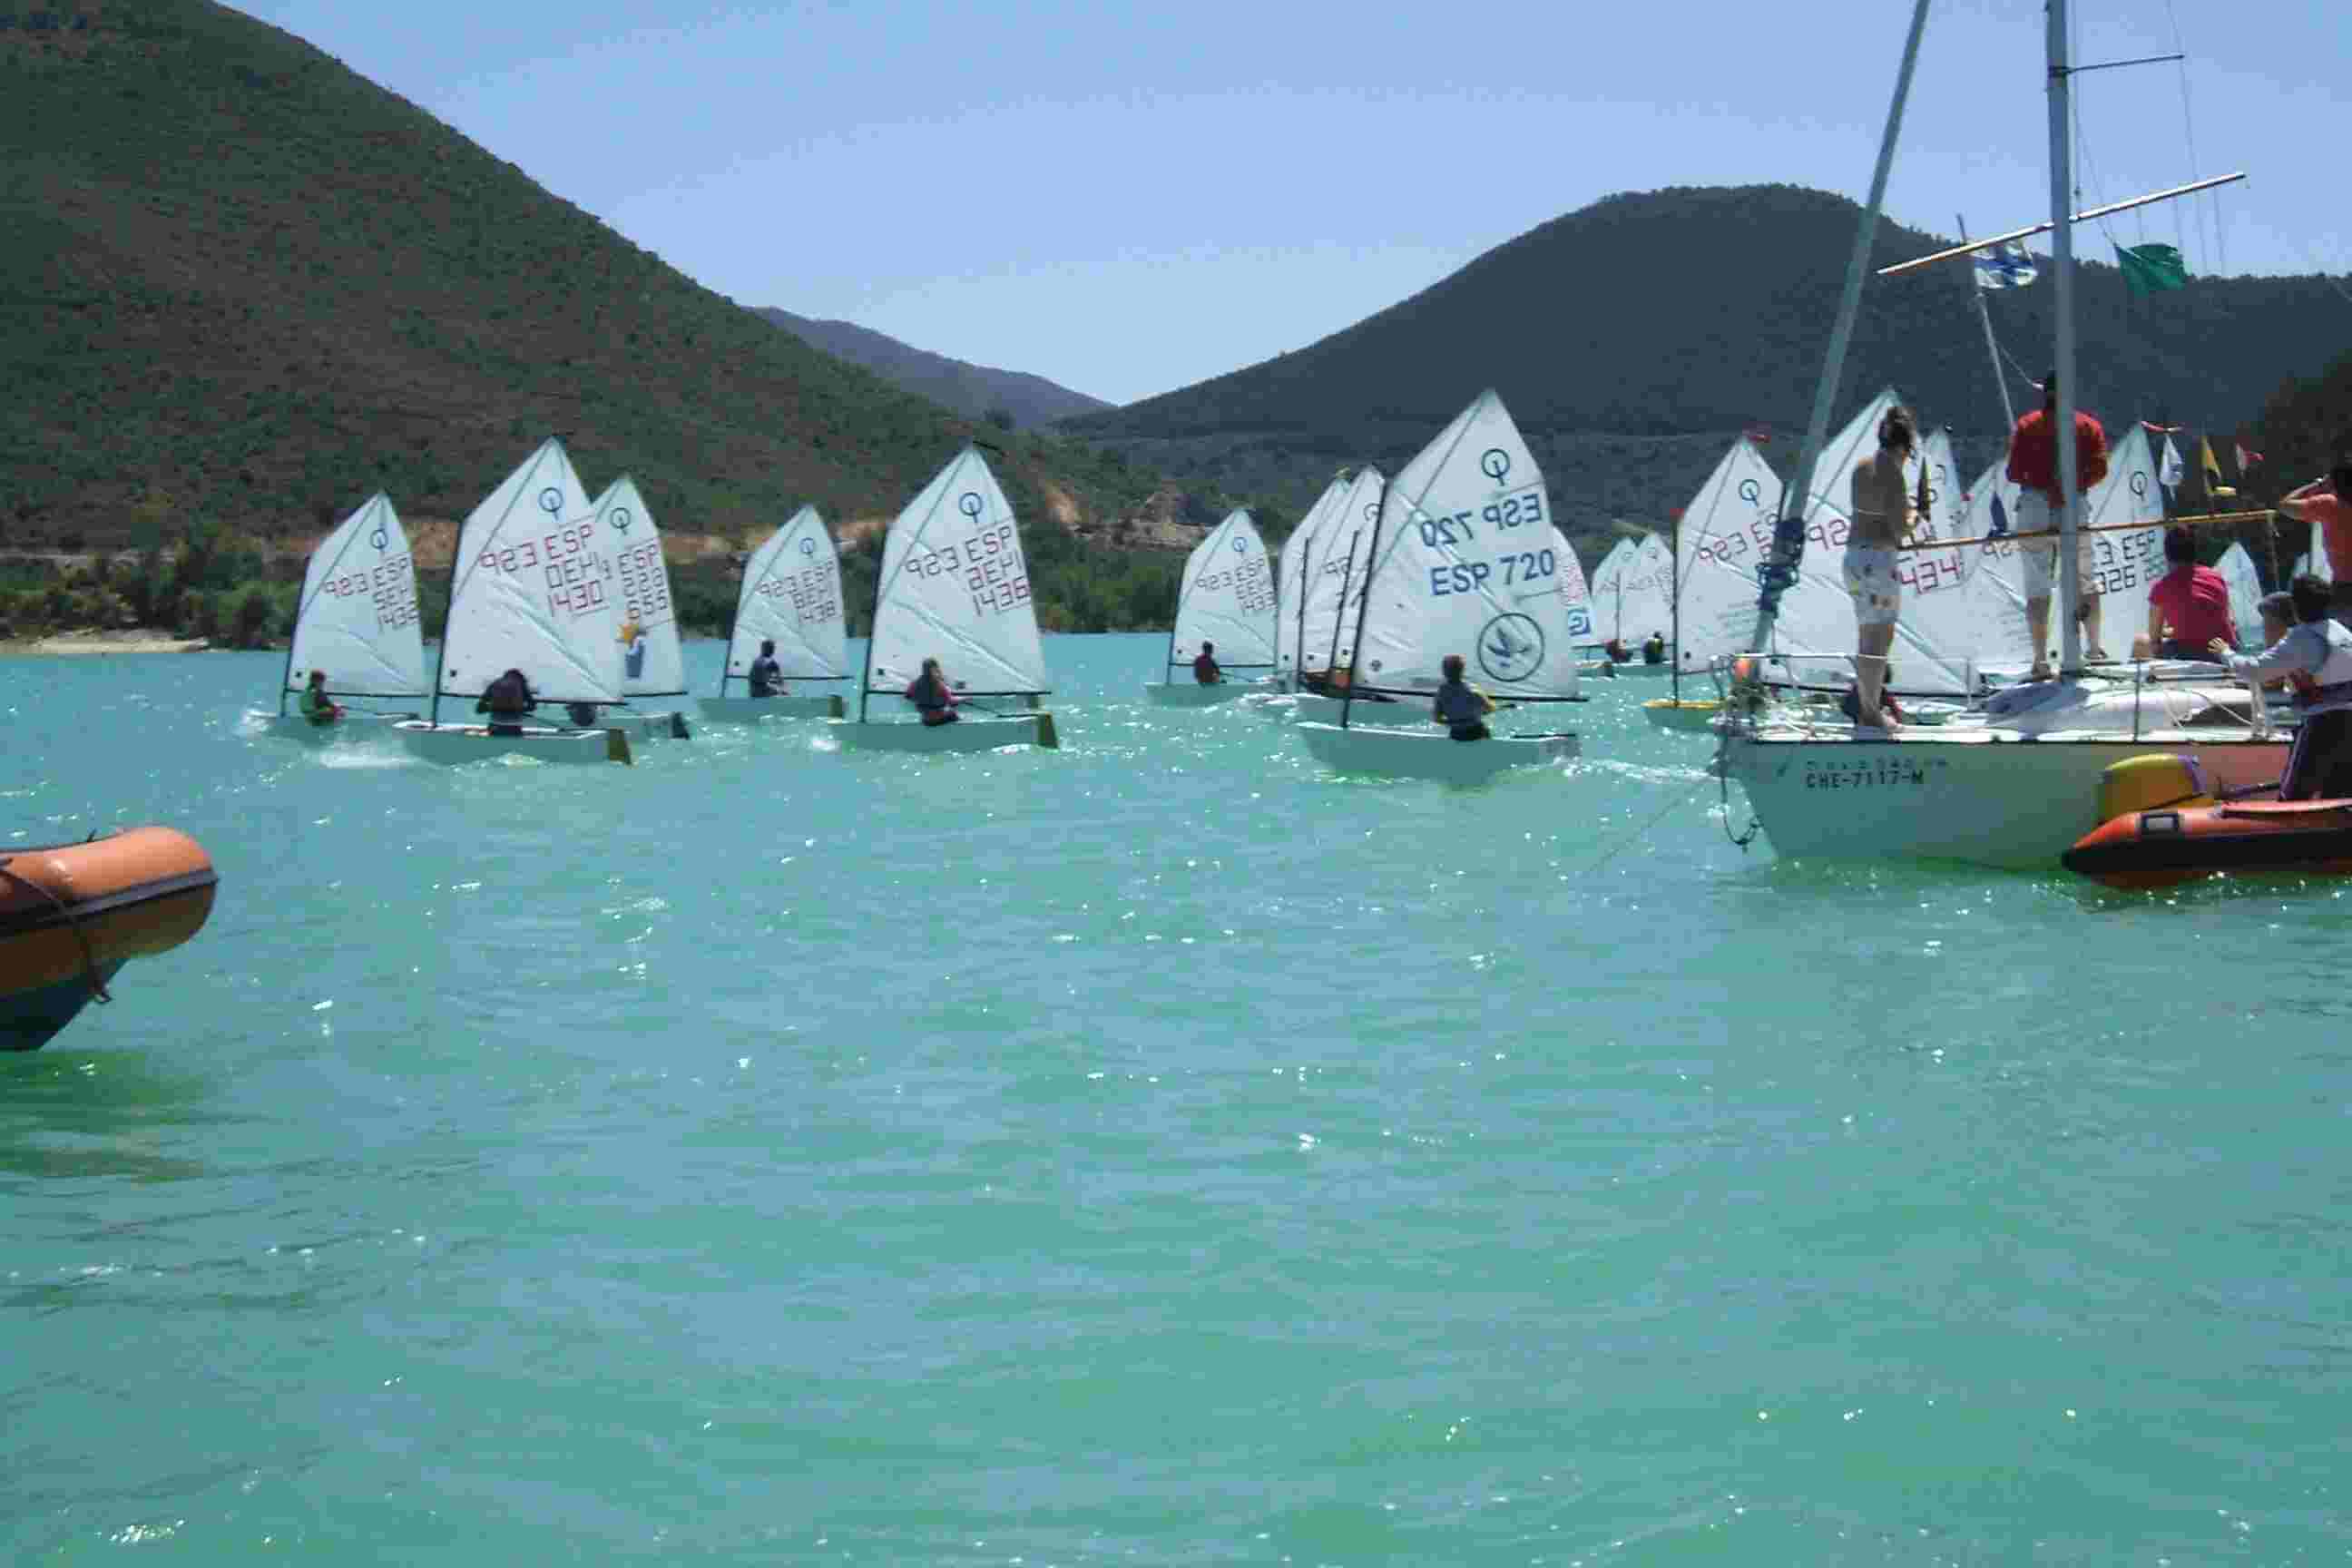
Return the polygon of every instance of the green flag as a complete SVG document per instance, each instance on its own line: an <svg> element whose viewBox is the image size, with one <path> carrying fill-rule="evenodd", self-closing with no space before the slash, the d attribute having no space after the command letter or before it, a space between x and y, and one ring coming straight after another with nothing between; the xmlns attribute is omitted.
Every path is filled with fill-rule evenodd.
<svg viewBox="0 0 2352 1568"><path fill-rule="evenodd" d="M2117 264L2134 298L2185 287L2188 273L2179 249L2169 245L2152 243L2131 247L2116 246Z"/></svg>

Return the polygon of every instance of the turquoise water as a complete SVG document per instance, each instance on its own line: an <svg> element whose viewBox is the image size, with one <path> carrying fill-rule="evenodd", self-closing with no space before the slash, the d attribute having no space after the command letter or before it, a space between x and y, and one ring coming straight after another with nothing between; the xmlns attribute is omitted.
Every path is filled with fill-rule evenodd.
<svg viewBox="0 0 2352 1568"><path fill-rule="evenodd" d="M0 705L0 845L152 819L197 835L223 876L212 924L35 1056L0 1058L1 1560L175 1562L1017 1563L2306 1563L2352 1555L2344 1436L2352 1380L2352 1023L2343 889L2286 881L2156 899L1984 872L1790 866L1728 845L1701 739L1653 734L1636 710L1651 682L1605 684L1580 715L1587 759L1475 792L1334 782L1262 716L1143 707L1161 638L1049 638L1064 748L943 759L829 753L803 731L642 746L636 769L412 766L390 748L315 752L242 730L276 657L10 661Z"/></svg>

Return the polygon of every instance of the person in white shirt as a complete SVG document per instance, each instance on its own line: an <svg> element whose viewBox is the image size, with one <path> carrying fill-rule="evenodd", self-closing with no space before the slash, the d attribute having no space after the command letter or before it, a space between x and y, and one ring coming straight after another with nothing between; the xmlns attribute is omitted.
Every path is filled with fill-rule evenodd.
<svg viewBox="0 0 2352 1568"><path fill-rule="evenodd" d="M2294 705L2302 719L2278 792L2281 800L2352 799L2352 631L2330 617L2332 589L2313 574L2294 577L2289 588L2299 624L2259 656L2235 656L2218 637L2210 641L2208 650L2239 677L2287 675L2294 689Z"/></svg>

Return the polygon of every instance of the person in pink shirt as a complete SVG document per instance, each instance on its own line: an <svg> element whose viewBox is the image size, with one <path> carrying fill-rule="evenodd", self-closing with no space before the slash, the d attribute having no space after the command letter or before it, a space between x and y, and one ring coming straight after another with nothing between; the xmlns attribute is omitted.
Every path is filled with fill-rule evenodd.
<svg viewBox="0 0 2352 1568"><path fill-rule="evenodd" d="M2194 540L2190 529L2177 525L2168 529L2162 541L2168 571L2149 588L2148 639L2158 658L2205 658L2210 643L2219 639L2234 651L2237 643L2227 583L2217 571L2197 563Z"/></svg>

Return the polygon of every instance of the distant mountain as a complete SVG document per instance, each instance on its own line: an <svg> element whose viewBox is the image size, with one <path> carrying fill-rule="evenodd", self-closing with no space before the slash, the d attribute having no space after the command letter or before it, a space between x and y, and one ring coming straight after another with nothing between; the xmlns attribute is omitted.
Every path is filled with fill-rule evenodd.
<svg viewBox="0 0 2352 1568"><path fill-rule="evenodd" d="M1660 522L1689 499L1730 437L1755 422L1771 426L1778 462L1790 464L1810 407L1859 214L1853 201L1817 191L1779 185L1674 189L1608 197L1494 249L1424 291L1294 353L1063 426L1182 477L1213 472L1232 489L1265 489L1300 505L1341 461L1401 462L1486 385L1496 385L1548 468L1558 510L1604 547L1612 515ZM2135 416L2226 428L2252 416L2284 376L2314 369L2352 326L2352 310L2323 278L2192 279L2187 289L2135 301L2111 265L2084 266L2076 292L2082 384L2089 405L2116 426ZM2003 439L2000 411L1963 263L1869 283L1834 414L1842 420L1883 384L1895 384L1932 424L1952 424L1967 459L1988 461ZM2007 350L2037 376L2050 357L2052 288L2048 279L1992 300L1995 326ZM1947 240L1885 222L1874 241L1874 267L1927 253ZM2105 251L2095 228L2081 231L2081 250Z"/></svg>
<svg viewBox="0 0 2352 1568"><path fill-rule="evenodd" d="M830 356L694 282L430 116L294 37L207 0L50 0L38 9L0 5L0 546L26 551L141 544L206 519L253 540L311 531L383 487L408 516L461 517L549 432L562 434L593 488L631 471L667 528L751 538L812 500L839 525L892 515L969 438L997 440L992 460L1024 516L1080 530L1140 507L1161 488L1158 475L1036 432L1011 437Z"/></svg>
<svg viewBox="0 0 2352 1568"><path fill-rule="evenodd" d="M1067 389L1034 374L977 365L913 347L880 332L847 321L803 318L778 308L765 307L756 311L824 353L867 369L897 387L928 398L968 419L982 420L1001 411L1018 427L1032 427L1112 407L1111 404Z"/></svg>

